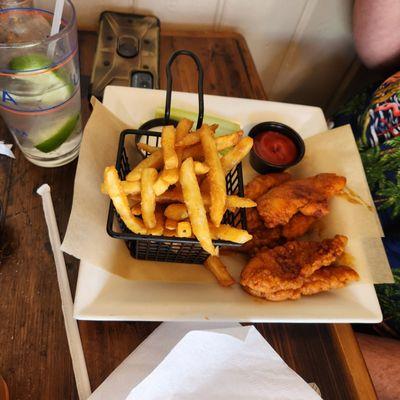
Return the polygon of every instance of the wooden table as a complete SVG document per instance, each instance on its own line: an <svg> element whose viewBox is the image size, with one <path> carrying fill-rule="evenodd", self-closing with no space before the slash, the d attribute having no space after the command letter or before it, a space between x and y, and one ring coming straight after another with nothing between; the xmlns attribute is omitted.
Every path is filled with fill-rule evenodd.
<svg viewBox="0 0 400 400"><path fill-rule="evenodd" d="M64 236L70 211L76 162L56 169L39 168L26 161L19 150L15 149L15 161L0 156L0 199L6 211L5 231L1 243L3 257L0 267L0 372L9 384L11 399L77 399L77 395L62 316L55 268L42 209L41 200L34 190L45 181L51 186L60 232ZM372 399L376 397L370 378L350 325L316 324L255 324L259 330L288 364L307 381L317 383L325 400ZM193 50L199 55L205 70L205 93L259 99L265 99L265 93L245 42L241 36L229 33L193 32L163 32L161 40L161 71L172 51L182 48ZM93 391L157 326L159 322L88 322L80 321L79 326ZM87 87L92 65L97 37L94 33L80 33L80 57L83 89ZM196 82L192 75L193 67L189 59L181 58L176 63L174 90L196 91ZM78 271L78 261L67 255L66 259L71 285L74 292ZM85 121L89 114L88 103L84 93L83 112ZM11 140L5 127L1 126L0 139ZM162 73L161 86L165 88L165 77Z"/></svg>

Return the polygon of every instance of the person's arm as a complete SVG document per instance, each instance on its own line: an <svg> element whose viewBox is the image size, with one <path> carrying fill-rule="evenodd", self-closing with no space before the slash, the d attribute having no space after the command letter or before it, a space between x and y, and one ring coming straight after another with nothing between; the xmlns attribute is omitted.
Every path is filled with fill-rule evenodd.
<svg viewBox="0 0 400 400"><path fill-rule="evenodd" d="M365 65L370 68L375 68L380 66L397 65L400 67L400 1L396 0L355 0L354 6L353 21L354 39L357 52L360 58Z"/></svg>

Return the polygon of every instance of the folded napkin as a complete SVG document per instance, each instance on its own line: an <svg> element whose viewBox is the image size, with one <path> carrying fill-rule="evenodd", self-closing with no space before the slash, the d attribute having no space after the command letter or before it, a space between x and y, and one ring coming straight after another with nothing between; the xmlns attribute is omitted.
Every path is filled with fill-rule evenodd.
<svg viewBox="0 0 400 400"><path fill-rule="evenodd" d="M0 141L0 155L4 155L11 158L15 158L15 157L11 149L12 149L12 144L7 144L3 141Z"/></svg>
<svg viewBox="0 0 400 400"><path fill-rule="evenodd" d="M291 399L306 400L321 399L314 390L285 363L253 326L243 327L237 324L205 324L165 323L152 334L91 396L89 400L112 399L140 400L173 399L185 400L210 399L250 400Z"/></svg>

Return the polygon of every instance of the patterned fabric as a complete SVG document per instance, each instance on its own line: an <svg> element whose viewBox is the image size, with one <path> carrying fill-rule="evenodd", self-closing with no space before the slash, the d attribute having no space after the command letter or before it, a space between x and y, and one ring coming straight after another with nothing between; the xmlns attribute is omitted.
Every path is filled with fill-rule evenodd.
<svg viewBox="0 0 400 400"><path fill-rule="evenodd" d="M395 277L395 284L375 285L384 316L383 323L375 327L379 332L400 338L400 72L392 76L380 85L373 85L354 96L334 115L333 120L335 126L339 126L349 123L352 127L358 146L370 189L385 233L383 241L387 255Z"/></svg>

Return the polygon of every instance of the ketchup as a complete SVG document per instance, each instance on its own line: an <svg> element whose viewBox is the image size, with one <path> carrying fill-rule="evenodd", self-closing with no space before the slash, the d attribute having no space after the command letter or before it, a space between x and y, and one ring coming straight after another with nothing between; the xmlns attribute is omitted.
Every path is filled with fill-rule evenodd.
<svg viewBox="0 0 400 400"><path fill-rule="evenodd" d="M277 165L284 165L292 163L296 158L298 154L298 151L296 146L292 140L283 134L273 131L266 131L258 134L254 139L254 149L258 156L262 158L269 163Z"/></svg>

